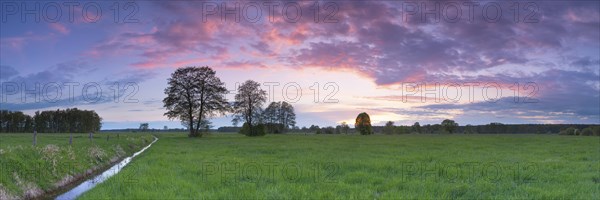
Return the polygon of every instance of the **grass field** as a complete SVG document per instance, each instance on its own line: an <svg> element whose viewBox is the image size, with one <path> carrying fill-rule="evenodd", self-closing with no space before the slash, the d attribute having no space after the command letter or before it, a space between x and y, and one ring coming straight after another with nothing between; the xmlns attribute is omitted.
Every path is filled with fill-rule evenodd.
<svg viewBox="0 0 600 200"><path fill-rule="evenodd" d="M236 134L216 135L191 139L182 134L159 135L159 141L137 158L119 174L83 195L81 199L253 199L397 199L401 198L486 199L597 199L600 195L600 141L598 137L576 137L549 135L375 135L368 136L349 135L268 135L264 137L248 137Z"/></svg>
<svg viewBox="0 0 600 200"><path fill-rule="evenodd" d="M73 134L73 143L69 146L69 134L37 134L37 146L32 145L32 134L8 134L2 133L0 137L0 199L23 198L28 198L41 195L51 190L60 189L74 180L82 178L96 170L103 168L125 156L133 153L152 141L153 137L149 134L118 134L110 134L110 139L106 139L107 134L95 134L93 140L89 139L88 134Z"/></svg>

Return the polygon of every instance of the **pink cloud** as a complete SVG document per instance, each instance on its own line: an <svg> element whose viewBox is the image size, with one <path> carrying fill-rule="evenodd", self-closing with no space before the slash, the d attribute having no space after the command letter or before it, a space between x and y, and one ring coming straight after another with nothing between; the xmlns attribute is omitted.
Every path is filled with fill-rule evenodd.
<svg viewBox="0 0 600 200"><path fill-rule="evenodd" d="M266 68L268 67L264 64L260 62L254 61L227 61L229 62L225 62L218 66L215 67L234 68L248 69L257 68Z"/></svg>
<svg viewBox="0 0 600 200"><path fill-rule="evenodd" d="M54 30L62 34L65 34L66 35L70 33L70 31L65 25L58 23L49 23L49 27Z"/></svg>

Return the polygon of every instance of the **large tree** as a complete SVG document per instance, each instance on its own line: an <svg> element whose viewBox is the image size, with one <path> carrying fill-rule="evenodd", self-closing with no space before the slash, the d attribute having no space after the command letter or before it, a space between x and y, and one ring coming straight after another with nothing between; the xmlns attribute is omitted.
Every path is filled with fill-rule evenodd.
<svg viewBox="0 0 600 200"><path fill-rule="evenodd" d="M295 115L293 106L287 102L283 101L284 102L271 102L268 107L264 110L263 115L263 119L267 126L267 127L271 133L281 133L286 131L294 127L296 123L295 118L296 120L296 115Z"/></svg>
<svg viewBox="0 0 600 200"><path fill-rule="evenodd" d="M365 112L363 112L358 115L355 121L355 128L360 134L364 135L368 135L373 134L373 132L369 115Z"/></svg>
<svg viewBox="0 0 600 200"><path fill-rule="evenodd" d="M228 92L223 82L216 76L216 72L207 66L202 67L186 67L177 69L168 80L168 86L164 91L167 96L163 99L164 106L168 111L164 114L171 119L177 118L181 120L183 125L188 127L190 137L195 137L202 136L200 129L207 127L209 123L208 119L215 116L225 114L229 109L229 105L225 97Z"/></svg>
<svg viewBox="0 0 600 200"><path fill-rule="evenodd" d="M266 102L267 98L266 91L262 90L259 83L251 80L247 80L242 84L239 87L235 96L235 101L233 104L233 108L234 118L233 120L234 124L242 120L244 121L244 127L247 124L248 129L243 130L247 130L246 135L253 136L260 132L259 130L255 130L254 127L258 124L259 120L258 119L262 113L262 105Z"/></svg>

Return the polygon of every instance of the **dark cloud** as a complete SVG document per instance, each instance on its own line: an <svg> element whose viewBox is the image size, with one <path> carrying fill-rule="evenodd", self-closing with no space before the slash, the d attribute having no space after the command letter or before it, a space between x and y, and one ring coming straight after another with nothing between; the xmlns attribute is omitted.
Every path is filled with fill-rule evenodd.
<svg viewBox="0 0 600 200"><path fill-rule="evenodd" d="M586 57L584 57L576 59L571 62L571 65L579 67L596 67L600 66L600 59L594 59L588 56Z"/></svg>
<svg viewBox="0 0 600 200"><path fill-rule="evenodd" d="M579 2L574 6L565 6L558 2L533 2L539 8L534 17L537 23L523 23L524 14L518 23L514 21L514 15L506 14L512 2L498 2L505 12L497 22L486 22L481 15L481 7L487 2L480 2L473 22L468 22L464 13L462 19L456 23L449 23L442 20L438 23L434 23L430 20L420 20L422 13L405 19L401 8L406 2L391 3L378 1L358 2L357 1L340 3L344 9L340 11L340 24L349 27L350 33L335 35L353 38L353 46L348 45L348 41L335 39L324 42L327 46L310 44L299 50L292 60L292 64L321 63L323 67L336 66L335 57L350 55L355 65L351 67L367 72L379 84L387 84L415 80L425 80L436 77L440 74L473 72L505 65L514 65L525 66L532 65L540 59L534 52L542 52L546 55L577 54L572 51L574 42L587 41L597 45L600 43L598 28L600 25L597 19L589 19L582 15L598 16L598 2ZM309 24L314 30L335 29L328 26ZM314 31L312 36L319 34L330 36L337 31ZM433 6L433 2L424 1L419 3Z"/></svg>
<svg viewBox="0 0 600 200"><path fill-rule="evenodd" d="M558 117L569 122L577 122L582 119L586 119L589 122L596 123L600 123L600 95L597 85L587 83L581 80L599 80L600 76L594 73L559 70L551 70L538 75L522 79L532 81L539 88L533 98L522 98L530 94L521 95L521 98L515 101L514 97L504 97L495 102L481 102L462 104L435 104L417 107L421 109L429 109L438 112L442 112L449 109L458 109L467 112L494 112L517 116L537 116L541 115Z"/></svg>
<svg viewBox="0 0 600 200"><path fill-rule="evenodd" d="M51 99L55 97L50 97L50 99L46 99L43 97L38 97L39 99L35 101L30 98L23 102L19 102L19 100L16 100L8 102L2 102L1 109L8 110L15 110L19 111L30 110L42 110L50 108L67 108L74 107L107 103L113 102L113 97L109 95L99 96L97 97L90 93L88 96L81 95L68 97L65 90L64 92L63 90L65 98L55 100Z"/></svg>
<svg viewBox="0 0 600 200"><path fill-rule="evenodd" d="M19 74L18 71L13 68L9 66L4 65L0 65L0 80L6 80L10 78Z"/></svg>
<svg viewBox="0 0 600 200"><path fill-rule="evenodd" d="M84 74L92 72L96 69L84 61L69 61L61 63L51 66L46 69L36 73L27 74L27 75L16 76L11 79L6 81L14 82L25 83L33 85L35 83L45 84L50 83L60 82L61 83L68 82L73 80L82 74Z"/></svg>
<svg viewBox="0 0 600 200"><path fill-rule="evenodd" d="M117 75L111 74L109 78L97 80L91 80L86 78L85 74L96 73L98 69L84 61L70 61L68 62L60 63L38 72L25 75L17 76L2 81L2 97L0 101L2 104L1 109L18 110L26 110L52 108L57 107L61 108L81 106L114 102L115 103L137 103L123 99L128 95L132 95L132 91L139 91L138 84L152 78L157 74L153 71L141 70L136 70L120 72ZM119 86L117 96L115 96L115 91L117 85Z"/></svg>

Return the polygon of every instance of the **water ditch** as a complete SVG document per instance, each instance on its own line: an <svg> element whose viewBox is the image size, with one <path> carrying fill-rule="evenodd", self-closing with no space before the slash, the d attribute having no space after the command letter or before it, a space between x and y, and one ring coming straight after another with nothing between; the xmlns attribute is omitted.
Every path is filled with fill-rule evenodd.
<svg viewBox="0 0 600 200"><path fill-rule="evenodd" d="M56 197L56 200L69 200L74 199L78 197L84 193L90 190L99 184L103 182L120 172L126 165L130 163L132 159L142 153L159 139L155 137L154 141L139 151L133 154L132 156L124 158L122 161L114 165L107 170L96 176L87 180L73 188L62 194Z"/></svg>

